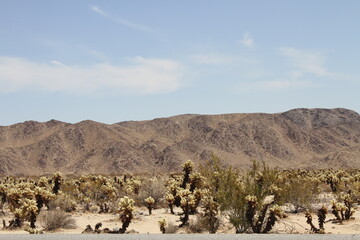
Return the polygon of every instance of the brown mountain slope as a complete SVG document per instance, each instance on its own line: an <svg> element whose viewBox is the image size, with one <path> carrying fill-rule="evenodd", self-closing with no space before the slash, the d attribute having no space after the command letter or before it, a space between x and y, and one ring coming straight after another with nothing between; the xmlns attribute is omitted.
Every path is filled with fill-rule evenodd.
<svg viewBox="0 0 360 240"><path fill-rule="evenodd" d="M65 123L53 120L43 123L30 121L0 128L0 174L18 174L35 175L60 171L64 173L121 173L125 171L159 171L178 170L182 162L188 159L199 161L210 158L212 152L219 156L225 161L233 165L244 166L248 165L252 159L265 160L271 165L284 168L291 167L309 167L314 168L327 167L360 167L360 116L354 111L343 109L297 109L278 114L236 114L214 115L184 115L137 122L123 122L110 125L89 121L85 121L74 124Z"/></svg>

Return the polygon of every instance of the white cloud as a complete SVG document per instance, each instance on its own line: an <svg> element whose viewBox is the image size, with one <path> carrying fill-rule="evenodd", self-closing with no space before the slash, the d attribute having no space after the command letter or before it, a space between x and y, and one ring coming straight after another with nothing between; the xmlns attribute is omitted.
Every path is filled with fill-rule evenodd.
<svg viewBox="0 0 360 240"><path fill-rule="evenodd" d="M254 46L255 44L253 38L252 39L248 33L245 33L242 40L240 42L243 46L248 47L249 47L249 48Z"/></svg>
<svg viewBox="0 0 360 240"><path fill-rule="evenodd" d="M292 64L297 68L298 68L297 74L309 73L314 74L317 76L332 76L333 74L327 71L326 66L325 68L326 57L323 55L317 52L312 52L300 50L294 48L286 47L287 48L282 48L280 49L281 53L290 58Z"/></svg>
<svg viewBox="0 0 360 240"><path fill-rule="evenodd" d="M111 15L107 13L101 9L97 6L91 6L92 11L93 11L106 18L119 24L135 29L146 32L153 32L153 30L149 27L142 25L134 23L125 19L118 18Z"/></svg>
<svg viewBox="0 0 360 240"><path fill-rule="evenodd" d="M147 59L140 57L130 58L127 65L114 65L106 63L102 63L86 67L72 66L68 66L58 61L52 61L49 63L43 63L31 61L25 59L12 57L0 57L0 92L10 92L22 90L32 90L55 91L65 92L75 94L93 94L115 93L126 94L130 93L145 94L170 92L178 89L181 84L182 69L181 64L175 61L164 59Z"/></svg>

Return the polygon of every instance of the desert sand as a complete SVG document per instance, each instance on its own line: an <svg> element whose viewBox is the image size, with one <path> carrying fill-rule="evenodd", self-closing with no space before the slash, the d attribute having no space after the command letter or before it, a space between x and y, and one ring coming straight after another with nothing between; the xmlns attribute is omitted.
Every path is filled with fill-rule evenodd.
<svg viewBox="0 0 360 240"><path fill-rule="evenodd" d="M175 215L171 214L169 210L164 208L154 209L152 215L149 215L147 209L144 207L135 209L134 218L128 228L128 232L136 234L161 234L159 227L158 221L163 218L176 225L180 225L180 218L181 208L175 208ZM94 229L95 224L102 222L102 229L105 228L113 229L121 226L121 222L118 214L105 214L83 213L72 213L71 216L76 220L77 228L73 229L63 229L52 232L43 232L47 234L57 233L66 234L80 234L85 229L87 225L91 225ZM306 234L310 233L310 226L307 224L304 212L298 213L286 213L288 216L279 220L274 227L271 233L282 234ZM325 227L325 234L360 234L360 209L358 204L354 204L355 213L353 214L354 218L343 222L342 224L336 223L334 215L329 211L327 215ZM216 234L235 234L235 230L234 228L225 217L222 217L222 224ZM30 234L22 229L17 230L0 230L0 234ZM178 229L176 233L190 233L185 226ZM10 220L12 216L9 214L0 218L6 221ZM313 214L313 223L318 227L316 214ZM196 220L196 216L192 215L190 218L190 224ZM38 229L41 229L41 223L37 222ZM327 209L331 209L329 205ZM209 233L205 231L202 233Z"/></svg>

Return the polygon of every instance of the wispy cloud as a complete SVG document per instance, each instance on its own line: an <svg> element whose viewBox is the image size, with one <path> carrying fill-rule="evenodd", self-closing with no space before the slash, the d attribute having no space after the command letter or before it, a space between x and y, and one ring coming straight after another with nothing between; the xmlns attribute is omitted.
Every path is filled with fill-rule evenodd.
<svg viewBox="0 0 360 240"><path fill-rule="evenodd" d="M332 76L333 74L328 71L325 66L326 61L326 57L322 54L318 52L313 52L300 50L294 48L286 47L280 49L281 53L286 56L289 57L291 62L293 66L297 68L297 71L294 71L299 75L301 75L305 73L308 73L323 77L324 76Z"/></svg>
<svg viewBox="0 0 360 240"><path fill-rule="evenodd" d="M146 94L170 92L174 91L181 87L182 68L179 62L166 59L147 59L140 57L131 58L126 65L115 65L104 63L94 65L86 67L73 66L69 66L58 61L52 61L48 63L35 62L20 58L8 57L0 57L0 92L12 92L22 90L31 90L54 91L64 92L74 94L102 94L106 93L123 94Z"/></svg>
<svg viewBox="0 0 360 240"><path fill-rule="evenodd" d="M241 39L240 44L246 47L250 48L254 46L255 46L255 41L254 43L253 37L252 39L248 33L245 33L242 40Z"/></svg>
<svg viewBox="0 0 360 240"><path fill-rule="evenodd" d="M285 48L280 48L280 52L284 55L290 59L291 66L295 69L291 72L291 76L298 79L307 74L311 74L317 77L325 77L330 79L351 81L352 82L359 82L359 77L348 74L341 73L328 70L326 66L327 57L323 53L316 51L306 51L294 48L288 47L283 47Z"/></svg>
<svg viewBox="0 0 360 240"><path fill-rule="evenodd" d="M153 32L153 29L144 25L137 24L132 22L125 19L120 19L122 18L115 17L109 14L97 6L93 5L92 7L91 5L91 10L95 12L103 17L108 19L112 21L122 25L128 27L142 31L147 32Z"/></svg>

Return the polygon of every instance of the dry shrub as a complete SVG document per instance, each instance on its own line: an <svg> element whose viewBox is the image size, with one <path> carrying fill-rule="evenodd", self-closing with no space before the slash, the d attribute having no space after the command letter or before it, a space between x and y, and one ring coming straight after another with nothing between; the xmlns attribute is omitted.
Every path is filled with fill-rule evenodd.
<svg viewBox="0 0 360 240"><path fill-rule="evenodd" d="M74 198L74 197L67 195L58 195L54 200L49 203L50 210L54 210L58 208L59 208L65 211L66 212L72 212L76 210L77 206L76 202Z"/></svg>
<svg viewBox="0 0 360 240"><path fill-rule="evenodd" d="M166 227L165 232L165 234L175 234L177 232L178 228L179 227L172 222L169 222Z"/></svg>
<svg viewBox="0 0 360 240"><path fill-rule="evenodd" d="M99 213L100 209L100 207L96 205L94 205L89 208L89 212L94 213Z"/></svg>
<svg viewBox="0 0 360 240"><path fill-rule="evenodd" d="M196 219L190 221L190 223L188 227L188 232L193 233L201 233L206 231L206 224L204 219L203 216L199 215L197 215Z"/></svg>
<svg viewBox="0 0 360 240"><path fill-rule="evenodd" d="M54 211L50 211L44 212L40 214L39 219L41 225L45 230L50 231L51 231L62 228L63 229L73 229L77 227L76 224L75 219L72 218L71 215L67 214L63 211L59 210L52 210Z"/></svg>
<svg viewBox="0 0 360 240"><path fill-rule="evenodd" d="M137 203L142 204L144 199L150 196L155 200L155 208L159 206L164 196L166 191L165 184L165 179L161 177L157 178L155 177L153 178L145 179L142 183L139 194L135 197Z"/></svg>

